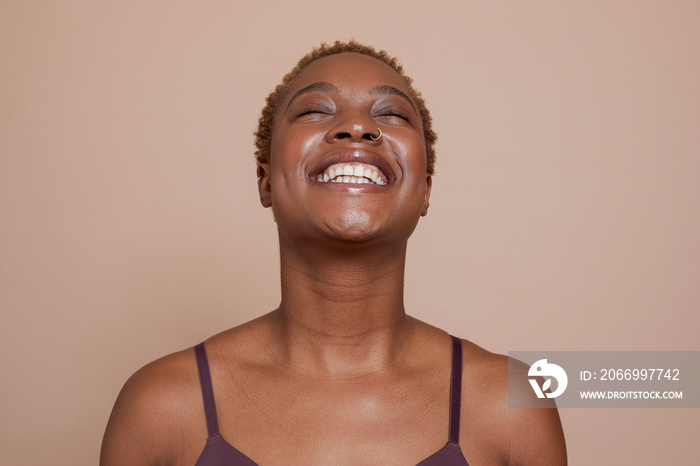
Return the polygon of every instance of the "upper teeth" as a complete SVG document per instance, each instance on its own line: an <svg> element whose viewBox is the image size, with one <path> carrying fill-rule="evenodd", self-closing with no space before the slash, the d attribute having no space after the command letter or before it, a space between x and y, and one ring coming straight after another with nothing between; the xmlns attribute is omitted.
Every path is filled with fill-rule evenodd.
<svg viewBox="0 0 700 466"><path fill-rule="evenodd" d="M387 180L384 174L376 167L372 165L361 163L354 163L342 163L334 164L330 166L316 176L316 181L321 182L365 183L372 183L380 185L387 185Z"/></svg>

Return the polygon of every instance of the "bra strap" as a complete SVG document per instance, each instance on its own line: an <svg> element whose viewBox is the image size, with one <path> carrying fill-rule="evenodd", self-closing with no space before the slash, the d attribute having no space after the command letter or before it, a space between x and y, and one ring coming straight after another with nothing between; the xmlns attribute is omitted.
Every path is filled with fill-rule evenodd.
<svg viewBox="0 0 700 466"><path fill-rule="evenodd" d="M208 431L209 438L213 437L219 434L219 428L210 370L206 353L204 346L204 342L195 346L195 351L199 376Z"/></svg>
<svg viewBox="0 0 700 466"><path fill-rule="evenodd" d="M450 414L449 443L459 445L460 427L461 401L462 370L463 366L462 361L462 341L458 338L451 335L452 345L452 366L451 381L450 404Z"/></svg>

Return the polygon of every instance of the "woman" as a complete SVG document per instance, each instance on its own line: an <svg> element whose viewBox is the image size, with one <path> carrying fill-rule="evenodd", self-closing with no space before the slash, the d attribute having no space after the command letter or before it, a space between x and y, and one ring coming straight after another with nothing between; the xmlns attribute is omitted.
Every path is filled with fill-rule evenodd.
<svg viewBox="0 0 700 466"><path fill-rule="evenodd" d="M201 345L160 359L139 370L124 386L108 424L101 456L101 465L331 465L467 465L526 464L559 465L566 463L564 438L556 409L508 409L507 404L507 359L450 336L443 331L405 315L403 299L403 281L407 241L420 217L427 214L434 161L434 134L425 104L394 58L357 43L337 43L309 53L268 98L256 136L259 196L263 206L272 208L279 233L281 264L281 302L277 309L253 321L214 336Z"/></svg>

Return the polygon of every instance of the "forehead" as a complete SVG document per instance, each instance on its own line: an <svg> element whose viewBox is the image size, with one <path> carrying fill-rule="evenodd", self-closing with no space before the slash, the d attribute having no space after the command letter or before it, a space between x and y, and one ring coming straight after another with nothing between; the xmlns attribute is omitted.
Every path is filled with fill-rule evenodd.
<svg viewBox="0 0 700 466"><path fill-rule="evenodd" d="M386 64L374 58L362 54L351 52L339 53L318 59L308 65L294 80L286 91L282 102L287 102L296 91L316 82L328 82L333 84L341 90L345 89L352 90L368 90L383 85L390 85L412 96L411 90L402 77L392 68Z"/></svg>

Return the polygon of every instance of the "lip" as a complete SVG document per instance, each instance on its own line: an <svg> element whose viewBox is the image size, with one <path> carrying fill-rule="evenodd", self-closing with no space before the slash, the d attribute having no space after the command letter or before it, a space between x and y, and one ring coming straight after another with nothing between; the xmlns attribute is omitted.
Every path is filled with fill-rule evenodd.
<svg viewBox="0 0 700 466"><path fill-rule="evenodd" d="M385 158L374 152L365 149L348 147L348 148L339 149L326 154L307 171L307 178L312 181L315 180L317 175L325 170L333 164L342 163L363 163L375 166L382 171L387 180L387 186L392 184L397 180L396 172ZM371 186L363 184L358 186ZM335 183L326 183L329 184L337 184Z"/></svg>

